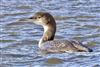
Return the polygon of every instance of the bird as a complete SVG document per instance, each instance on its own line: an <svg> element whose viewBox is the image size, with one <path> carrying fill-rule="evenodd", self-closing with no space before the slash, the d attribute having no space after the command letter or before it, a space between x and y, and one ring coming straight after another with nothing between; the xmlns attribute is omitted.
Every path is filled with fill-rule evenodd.
<svg viewBox="0 0 100 67"><path fill-rule="evenodd" d="M46 12L37 12L32 16L27 19L30 21L31 21L36 24L42 26L44 30L43 35L39 41L38 46L40 50L52 53L65 52L92 52L93 50L84 45L80 42L75 40L70 40L64 39L66 40L62 39L55 39L57 40L54 39L56 31L56 22L54 18L50 13Z"/></svg>

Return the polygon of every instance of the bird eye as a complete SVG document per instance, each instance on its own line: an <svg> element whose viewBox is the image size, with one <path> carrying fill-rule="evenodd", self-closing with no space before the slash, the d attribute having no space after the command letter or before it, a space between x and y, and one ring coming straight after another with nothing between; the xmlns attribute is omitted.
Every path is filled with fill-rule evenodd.
<svg viewBox="0 0 100 67"><path fill-rule="evenodd" d="M40 16L37 18L42 18Z"/></svg>

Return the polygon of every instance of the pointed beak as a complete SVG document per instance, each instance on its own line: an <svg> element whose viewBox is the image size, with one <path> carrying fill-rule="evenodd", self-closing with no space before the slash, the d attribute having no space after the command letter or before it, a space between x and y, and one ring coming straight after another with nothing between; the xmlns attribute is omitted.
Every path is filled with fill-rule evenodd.
<svg viewBox="0 0 100 67"><path fill-rule="evenodd" d="M27 18L29 19L33 19L33 17L29 17L31 18Z"/></svg>
<svg viewBox="0 0 100 67"><path fill-rule="evenodd" d="M27 18L30 19L36 19L36 17L32 16L34 17Z"/></svg>
<svg viewBox="0 0 100 67"><path fill-rule="evenodd" d="M27 22L27 21L31 22L35 20L37 18L33 16L32 17L20 19L19 21L22 21Z"/></svg>

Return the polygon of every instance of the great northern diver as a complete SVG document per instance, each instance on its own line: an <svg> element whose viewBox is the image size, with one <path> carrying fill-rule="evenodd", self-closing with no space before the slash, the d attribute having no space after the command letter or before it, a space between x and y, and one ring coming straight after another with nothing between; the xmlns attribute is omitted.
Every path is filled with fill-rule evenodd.
<svg viewBox="0 0 100 67"><path fill-rule="evenodd" d="M85 46L81 43L79 41L73 40L54 40L54 38L56 30L56 23L53 17L50 13L46 12L37 12L35 15L29 18L27 18L35 23L35 24L43 26L44 30L44 33L42 37L39 42L38 47L39 45L39 49L49 52L92 52L92 49L89 49L89 48Z"/></svg>

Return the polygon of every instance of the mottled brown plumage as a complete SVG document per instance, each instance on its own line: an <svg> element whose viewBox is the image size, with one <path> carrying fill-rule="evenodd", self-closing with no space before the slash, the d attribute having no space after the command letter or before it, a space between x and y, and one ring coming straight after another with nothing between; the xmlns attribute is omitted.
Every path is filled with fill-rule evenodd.
<svg viewBox="0 0 100 67"><path fill-rule="evenodd" d="M30 19L34 21L34 23L38 24L39 25L43 26L44 30L44 33L42 37L39 42L39 48L42 50L44 50L48 52L69 52L67 51L76 52L91 52L92 50L88 48L81 43L77 41L73 40L54 40L54 38L56 30L56 23L52 15L46 12L38 12L32 17L28 19Z"/></svg>

